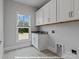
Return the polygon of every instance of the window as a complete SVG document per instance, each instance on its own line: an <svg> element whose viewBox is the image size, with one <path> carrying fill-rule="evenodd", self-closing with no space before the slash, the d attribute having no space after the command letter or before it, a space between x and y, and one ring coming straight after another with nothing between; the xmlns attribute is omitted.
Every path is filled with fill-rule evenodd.
<svg viewBox="0 0 79 59"><path fill-rule="evenodd" d="M29 39L29 35L30 23L30 16L23 15L19 14L17 14L17 27L16 25L17 29L17 34L18 40L24 40Z"/></svg>

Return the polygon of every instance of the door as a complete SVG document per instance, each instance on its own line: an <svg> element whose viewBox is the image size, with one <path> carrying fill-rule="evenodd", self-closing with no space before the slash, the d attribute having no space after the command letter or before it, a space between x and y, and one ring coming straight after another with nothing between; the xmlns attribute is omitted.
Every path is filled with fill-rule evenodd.
<svg viewBox="0 0 79 59"><path fill-rule="evenodd" d="M3 0L0 0L0 59L2 59L3 53Z"/></svg>
<svg viewBox="0 0 79 59"><path fill-rule="evenodd" d="M74 15L72 14L74 13L73 6L73 0L57 0L57 21L59 22L72 20Z"/></svg>
<svg viewBox="0 0 79 59"><path fill-rule="evenodd" d="M49 2L49 19L50 17L49 22L50 23L55 23L56 21L56 0L53 0Z"/></svg>
<svg viewBox="0 0 79 59"><path fill-rule="evenodd" d="M75 16L75 20L79 20L79 0L74 0L74 8Z"/></svg>

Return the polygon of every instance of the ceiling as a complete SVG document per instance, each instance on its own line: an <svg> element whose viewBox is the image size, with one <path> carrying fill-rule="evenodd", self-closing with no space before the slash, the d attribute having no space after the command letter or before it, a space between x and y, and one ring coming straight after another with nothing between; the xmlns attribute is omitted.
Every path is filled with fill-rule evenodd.
<svg viewBox="0 0 79 59"><path fill-rule="evenodd" d="M18 2L29 5L36 8L39 8L45 4L49 1L51 0L13 0L17 2Z"/></svg>

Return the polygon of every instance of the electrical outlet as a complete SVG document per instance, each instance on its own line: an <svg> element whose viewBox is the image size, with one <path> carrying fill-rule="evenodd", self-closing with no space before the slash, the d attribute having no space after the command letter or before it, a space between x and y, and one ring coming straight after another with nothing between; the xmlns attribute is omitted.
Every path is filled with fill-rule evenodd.
<svg viewBox="0 0 79 59"><path fill-rule="evenodd" d="M52 30L52 33L55 33L55 30Z"/></svg>

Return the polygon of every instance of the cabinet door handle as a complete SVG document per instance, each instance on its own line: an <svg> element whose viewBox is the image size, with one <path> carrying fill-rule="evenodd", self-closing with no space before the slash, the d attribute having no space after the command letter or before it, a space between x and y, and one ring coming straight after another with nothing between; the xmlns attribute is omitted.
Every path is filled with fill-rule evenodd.
<svg viewBox="0 0 79 59"><path fill-rule="evenodd" d="M48 22L50 22L50 18L48 18Z"/></svg>
<svg viewBox="0 0 79 59"><path fill-rule="evenodd" d="M71 12L69 12L69 17L71 17Z"/></svg>
<svg viewBox="0 0 79 59"><path fill-rule="evenodd" d="M69 12L69 17L74 17L74 12L72 11Z"/></svg>
<svg viewBox="0 0 79 59"><path fill-rule="evenodd" d="M74 17L74 13L75 12L71 11L71 17Z"/></svg>

